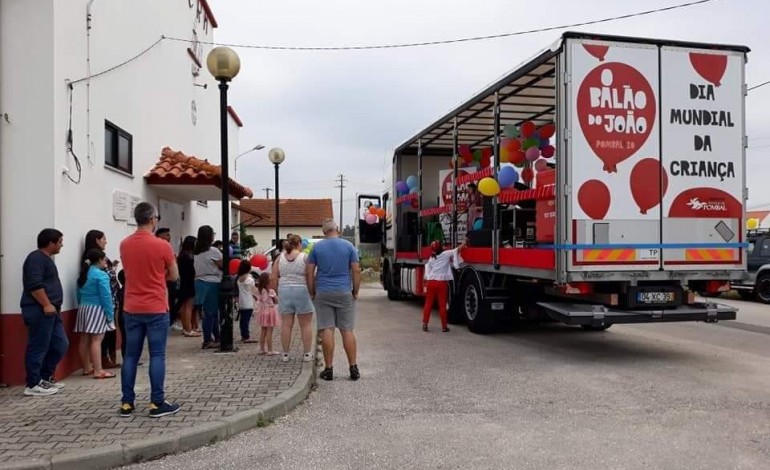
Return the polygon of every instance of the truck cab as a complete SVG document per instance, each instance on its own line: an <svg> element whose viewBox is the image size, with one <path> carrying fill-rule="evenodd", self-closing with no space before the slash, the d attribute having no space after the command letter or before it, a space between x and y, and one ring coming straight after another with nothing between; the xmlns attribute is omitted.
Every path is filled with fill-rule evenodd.
<svg viewBox="0 0 770 470"><path fill-rule="evenodd" d="M763 303L770 304L770 229L750 230L745 237L748 243L747 252L747 273L743 281L738 283L734 283L732 287L737 291L744 300L755 299Z"/></svg>

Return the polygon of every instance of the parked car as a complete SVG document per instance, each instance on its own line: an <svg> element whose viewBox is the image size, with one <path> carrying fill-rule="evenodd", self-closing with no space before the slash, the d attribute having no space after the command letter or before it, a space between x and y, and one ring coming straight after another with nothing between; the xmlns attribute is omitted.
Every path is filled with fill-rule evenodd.
<svg viewBox="0 0 770 470"><path fill-rule="evenodd" d="M747 276L739 283L733 283L732 287L738 292L741 297L745 300L755 299L766 304L770 304L770 230L766 229L748 231L746 239L748 244L747 253Z"/></svg>

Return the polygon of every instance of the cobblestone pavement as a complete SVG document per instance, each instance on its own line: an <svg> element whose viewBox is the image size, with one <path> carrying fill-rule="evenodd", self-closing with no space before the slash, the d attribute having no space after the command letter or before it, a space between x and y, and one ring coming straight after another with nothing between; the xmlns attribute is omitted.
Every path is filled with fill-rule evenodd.
<svg viewBox="0 0 770 470"><path fill-rule="evenodd" d="M279 356L258 356L258 344L242 344L238 341L239 352L232 354L218 354L200 349L200 338L188 338L172 332L168 344L165 388L167 400L181 404L182 409L177 415L151 420L148 415L149 395L148 362L146 358L137 375L137 410L132 418L119 418L120 376L114 379L98 380L81 376L79 370L66 380L66 388L52 397L23 397L23 387L0 389L0 462L10 463L85 449L91 449L171 433L251 409L264 403L290 388L302 370L301 347L298 326L295 325L290 362L282 363ZM274 349L280 350L280 332L278 328L274 332ZM255 323L252 327L252 336L260 334Z"/></svg>

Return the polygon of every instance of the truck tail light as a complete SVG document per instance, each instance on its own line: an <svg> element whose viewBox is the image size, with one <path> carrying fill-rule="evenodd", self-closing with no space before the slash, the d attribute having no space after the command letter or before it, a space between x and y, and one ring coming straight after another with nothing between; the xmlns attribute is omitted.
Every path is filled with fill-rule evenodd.
<svg viewBox="0 0 770 470"><path fill-rule="evenodd" d="M576 283L570 283L566 284L564 288L565 294L580 295L584 295L593 293L593 286L591 283L581 282Z"/></svg>

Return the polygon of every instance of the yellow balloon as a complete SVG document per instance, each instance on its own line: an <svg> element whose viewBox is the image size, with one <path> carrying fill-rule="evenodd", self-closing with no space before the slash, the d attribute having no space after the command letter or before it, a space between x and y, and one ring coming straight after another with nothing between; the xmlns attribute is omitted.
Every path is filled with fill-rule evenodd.
<svg viewBox="0 0 770 470"><path fill-rule="evenodd" d="M759 226L760 222L758 218L751 218L747 220L746 225L748 230L756 230Z"/></svg>
<svg viewBox="0 0 770 470"><path fill-rule="evenodd" d="M500 151L500 159L501 163L508 163L510 160L510 151L506 148L501 146Z"/></svg>
<svg viewBox="0 0 770 470"><path fill-rule="evenodd" d="M501 189L498 182L494 179L490 177L486 177L481 179L478 185L478 189L481 194L488 197L492 197L497 195L500 193Z"/></svg>

